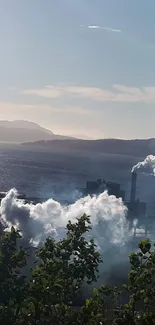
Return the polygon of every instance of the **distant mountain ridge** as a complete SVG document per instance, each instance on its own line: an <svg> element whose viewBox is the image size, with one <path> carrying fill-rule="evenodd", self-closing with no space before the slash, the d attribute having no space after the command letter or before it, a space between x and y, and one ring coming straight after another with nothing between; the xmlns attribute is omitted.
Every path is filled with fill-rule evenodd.
<svg viewBox="0 0 155 325"><path fill-rule="evenodd" d="M55 134L51 131L47 129L42 127L36 123L23 120L17 120L13 121L1 120L0 123L0 141L3 142L11 142L15 143L28 142L33 142L43 140L51 140L58 139L62 140L67 139L75 139L70 137Z"/></svg>
<svg viewBox="0 0 155 325"><path fill-rule="evenodd" d="M36 123L23 120L8 121L2 120L4 121L0 121L0 141L3 142L21 143L22 145L33 146L41 147L50 149L68 150L72 150L87 151L95 153L101 153L114 154L127 155L137 157L141 157L145 156L149 154L155 154L155 138L147 139L124 140L116 139L110 139L88 140L82 140L71 137L55 134L52 131L42 127Z"/></svg>
<svg viewBox="0 0 155 325"><path fill-rule="evenodd" d="M134 157L142 157L146 156L150 154L155 154L155 138L150 138L152 139L141 139L129 140L111 139L89 140L70 139L69 141L68 139L61 141L62 140L44 141L39 141L32 143L25 143L22 145L35 146L39 146L39 147L64 150L76 150L83 151L81 150L92 152L97 154L98 153L116 154L133 156Z"/></svg>

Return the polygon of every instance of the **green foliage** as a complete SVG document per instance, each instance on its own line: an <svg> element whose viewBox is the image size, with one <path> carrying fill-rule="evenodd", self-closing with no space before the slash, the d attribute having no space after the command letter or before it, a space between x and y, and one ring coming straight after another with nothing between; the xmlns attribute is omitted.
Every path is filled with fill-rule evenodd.
<svg viewBox="0 0 155 325"><path fill-rule="evenodd" d="M12 228L10 233L6 232L0 238L0 324L5 324L9 325L16 323L16 319L18 318L19 310L19 306L21 305L26 294L25 277L20 274L20 270L26 265L26 251L20 247L17 251L17 242L20 238L19 232Z"/></svg>
<svg viewBox="0 0 155 325"><path fill-rule="evenodd" d="M101 325L105 324L126 325L148 325L155 324L155 250L148 238L139 243L139 252L130 254L130 258L131 269L129 273L127 282L120 290L116 287L102 285L99 289L95 289L91 299L87 299L82 307L77 309L72 306L84 282L90 284L98 279L98 266L101 261L100 256L93 241L87 242L85 234L91 229L89 216L84 215L74 224L68 222L66 230L67 230L65 238L57 242L52 238L47 238L46 243L36 252L36 264L31 272L30 276L26 278L22 275L27 264L27 251L18 246L21 240L19 232L12 228L10 232L4 232L0 237L0 324L9 325L81 325Z"/></svg>
<svg viewBox="0 0 155 325"><path fill-rule="evenodd" d="M52 238L47 238L44 246L39 249L36 256L39 261L36 266L32 271L29 279L25 279L21 274L21 270L26 264L26 252L22 249L17 249L17 240L20 240L19 232L12 228L11 233L5 232L0 239L0 279L1 283L0 298L0 323L9 324L51 324L51 319L53 324L69 324L73 316L73 311L72 304L76 297L83 283L86 282L89 284L97 280L98 266L101 260L93 240L89 242L85 239L85 234L91 229L90 224L90 218L84 215L73 225L70 221L67 225L67 233L65 238L57 242Z"/></svg>
<svg viewBox="0 0 155 325"><path fill-rule="evenodd" d="M84 281L91 283L97 279L98 266L100 262L100 258L99 254L96 250L96 246L92 240L89 244L84 237L84 234L90 230L90 219L84 214L74 225L70 221L67 226L67 233L66 238L57 242L52 238L47 239L44 246L39 250L37 255L40 260L40 264L32 271L32 278L29 284L30 300L31 304L30 313L34 315L35 319L45 319L46 314L50 314L53 320L53 312L55 315L55 306L66 305L71 306ZM63 311L62 318L64 318L64 306ZM59 322L56 319L56 324ZM54 305L54 311L52 310Z"/></svg>
<svg viewBox="0 0 155 325"><path fill-rule="evenodd" d="M111 320L111 324L124 325L128 324L129 325L148 325L155 324L155 250L151 246L149 239L139 242L139 248L140 249L138 253L131 253L130 257L131 271L129 272L127 284L122 286L122 290L120 291L116 288L109 287L103 286L95 292L95 296L97 295L98 299L98 303L95 308L95 315L97 312L99 316L101 311L101 306L104 306L106 299L111 299L111 305L114 311L113 320ZM108 321L105 316L105 313L103 313L103 318L99 321L103 324L108 324ZM126 303L122 304L120 302L122 297L126 299ZM95 303L95 299L89 301ZM91 312L88 316L92 317ZM91 324L99 324L95 322Z"/></svg>

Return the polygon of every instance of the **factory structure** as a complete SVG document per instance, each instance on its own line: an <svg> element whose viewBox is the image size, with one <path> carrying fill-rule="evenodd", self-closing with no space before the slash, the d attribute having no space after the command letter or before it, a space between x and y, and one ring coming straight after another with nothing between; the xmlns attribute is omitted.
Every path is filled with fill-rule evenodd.
<svg viewBox="0 0 155 325"><path fill-rule="evenodd" d="M128 209L127 217L129 224L129 229L135 229L134 233L136 237L137 229L140 234L140 228L145 236L151 232L153 224L155 223L154 213L155 209L155 206L150 207L146 202L142 202L136 197L137 177L137 173L132 171L131 176L131 185L130 196L129 200L126 200L125 193L120 184L118 183L106 181L102 179L98 179L97 181L87 181L86 187L79 190L84 196L91 195L91 196L100 194L107 190L109 195L113 195L117 197L117 198L121 198ZM18 193L17 199L23 200L26 203L31 203L35 204L39 203L44 202L45 198L43 199L35 197L29 197L24 194ZM6 196L6 192L0 192L0 202Z"/></svg>
<svg viewBox="0 0 155 325"><path fill-rule="evenodd" d="M107 182L105 180L99 179L96 181L87 181L85 189L82 189L83 194L86 195L94 195L94 194L98 195L106 190L108 191L109 195L115 195L117 198L122 197L123 201L125 200L125 191L122 190L120 185L119 183Z"/></svg>
<svg viewBox="0 0 155 325"><path fill-rule="evenodd" d="M131 228L133 225L134 220L137 220L137 227L141 228L145 230L145 232L146 236L150 229L149 228L149 217L147 214L147 205L145 202L141 202L137 197L136 199L136 193L137 177L137 173L133 172L132 175L131 181L131 185L130 200L126 202L125 200L125 205L127 206L128 210L128 218L130 225ZM136 225L135 227L135 232L136 230Z"/></svg>
<svg viewBox="0 0 155 325"><path fill-rule="evenodd" d="M82 190L84 195L96 195L100 194L106 190L107 190L109 195L114 195L118 198L122 198L123 202L127 206L128 210L127 217L129 224L129 228L132 229L134 225L134 234L136 237L137 233L137 228L140 235L140 228L145 236L150 232L152 223L153 222L152 218L149 214L148 208L146 202L141 202L136 196L137 177L137 173L133 172L131 175L131 182L130 199L126 201L125 195L125 191L121 189L121 185L119 183L107 182L105 180L99 179L96 181L88 181L86 184L86 188Z"/></svg>

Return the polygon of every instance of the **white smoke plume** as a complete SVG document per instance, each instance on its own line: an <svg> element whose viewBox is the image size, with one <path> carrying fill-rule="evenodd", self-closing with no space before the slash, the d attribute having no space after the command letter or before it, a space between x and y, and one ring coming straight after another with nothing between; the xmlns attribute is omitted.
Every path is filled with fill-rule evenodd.
<svg viewBox="0 0 155 325"><path fill-rule="evenodd" d="M76 218L81 216L85 213L91 216L92 232L88 235L94 237L99 247L103 244L105 250L109 244L122 244L129 239L128 226L126 219L127 208L125 206L121 198L118 199L114 196L109 196L106 191L98 196L92 196L94 197L87 196L78 200L73 204L66 206L61 205L60 203L52 199L50 199L45 202L34 205L25 203L22 201L17 199L17 192L15 189L11 189L3 200L2 198L0 209L1 219L6 228L7 227L14 226L21 230L23 237L36 246L40 243L43 243L47 237L52 236L59 240L61 238L65 235L65 228L68 221L76 222Z"/></svg>
<svg viewBox="0 0 155 325"><path fill-rule="evenodd" d="M133 165L132 172L137 172L139 171L144 172L149 175L153 173L154 177L155 175L155 156L151 155L148 155L145 159L144 161L140 162L138 162L134 167Z"/></svg>

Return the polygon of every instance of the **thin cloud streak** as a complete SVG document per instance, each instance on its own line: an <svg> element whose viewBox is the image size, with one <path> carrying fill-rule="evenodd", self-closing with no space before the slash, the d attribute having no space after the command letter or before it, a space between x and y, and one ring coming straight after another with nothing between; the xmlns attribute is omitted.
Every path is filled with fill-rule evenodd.
<svg viewBox="0 0 155 325"><path fill-rule="evenodd" d="M72 96L80 98L85 98L96 101L103 102L109 102L132 103L155 103L155 87L142 87L144 88L131 87L124 85L113 85L113 90L108 90L95 87L70 86L51 86L45 87L41 89L37 89L23 90L20 94L27 95L32 95L39 96L47 98L57 98L69 96L70 97Z"/></svg>
<svg viewBox="0 0 155 325"><path fill-rule="evenodd" d="M29 115L27 114L33 112L31 111L41 114L49 113L58 114L66 114L66 113L78 115L90 115L94 112L88 109L89 108L74 106L54 107L49 105L25 104L9 102L0 102L0 118L11 115Z"/></svg>
<svg viewBox="0 0 155 325"><path fill-rule="evenodd" d="M61 96L61 88L60 91L58 87L47 86L46 88L40 89L34 89L30 90L32 89L24 90L20 93L26 95L31 95L35 94L36 95L49 98L56 98Z"/></svg>
<svg viewBox="0 0 155 325"><path fill-rule="evenodd" d="M89 29L100 29L104 30L108 32L121 33L121 30L119 29L108 27L101 26L97 25L90 25L86 27Z"/></svg>
<svg viewBox="0 0 155 325"><path fill-rule="evenodd" d="M87 27L90 29L102 29L102 27L100 26L95 25L91 25Z"/></svg>
<svg viewBox="0 0 155 325"><path fill-rule="evenodd" d="M119 29L107 27L102 28L107 31L117 33L121 33L121 30Z"/></svg>

